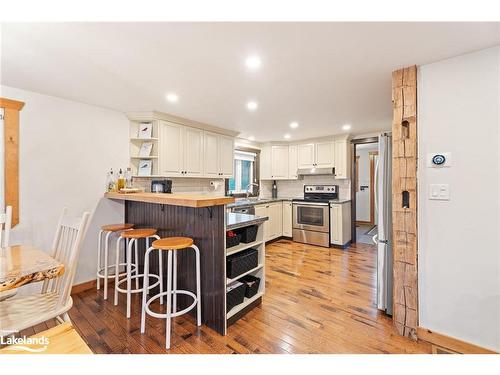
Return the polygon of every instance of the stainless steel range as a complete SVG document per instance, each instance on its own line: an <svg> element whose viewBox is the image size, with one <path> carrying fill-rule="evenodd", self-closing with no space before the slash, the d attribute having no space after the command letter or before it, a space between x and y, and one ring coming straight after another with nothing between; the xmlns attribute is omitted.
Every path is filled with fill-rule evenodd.
<svg viewBox="0 0 500 375"><path fill-rule="evenodd" d="M304 199L295 199L292 201L293 213L293 240L299 242L327 247L330 247L330 223L329 202L334 199L338 199L338 185L304 185Z"/></svg>

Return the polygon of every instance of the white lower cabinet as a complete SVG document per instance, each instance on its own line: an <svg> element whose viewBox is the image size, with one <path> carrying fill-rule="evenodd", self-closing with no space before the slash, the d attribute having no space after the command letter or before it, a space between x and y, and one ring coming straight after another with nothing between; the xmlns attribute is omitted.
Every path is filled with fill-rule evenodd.
<svg viewBox="0 0 500 375"><path fill-rule="evenodd" d="M292 202L290 201L284 201L283 204L282 225L282 235L286 237L292 237Z"/></svg>
<svg viewBox="0 0 500 375"><path fill-rule="evenodd" d="M349 202L334 204L330 204L330 220L331 244L336 245L343 246L347 244L351 239L351 202Z"/></svg>
<svg viewBox="0 0 500 375"><path fill-rule="evenodd" d="M269 219L265 222L264 227L264 238L266 242L271 240L282 236L282 225L283 205L281 201L280 202L276 202L265 204L255 206L255 214L258 216L268 216Z"/></svg>

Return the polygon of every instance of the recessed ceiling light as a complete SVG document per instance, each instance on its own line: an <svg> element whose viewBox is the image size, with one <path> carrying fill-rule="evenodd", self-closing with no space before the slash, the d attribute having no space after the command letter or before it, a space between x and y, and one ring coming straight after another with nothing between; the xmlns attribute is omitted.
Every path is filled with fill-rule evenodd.
<svg viewBox="0 0 500 375"><path fill-rule="evenodd" d="M250 136L249 135L248 140L253 141L255 141L255 137L254 136Z"/></svg>
<svg viewBox="0 0 500 375"><path fill-rule="evenodd" d="M346 131L351 129L351 125L350 124L346 124L342 126L342 130L345 130Z"/></svg>
<svg viewBox="0 0 500 375"><path fill-rule="evenodd" d="M245 64L250 70L254 70L258 69L261 65L261 61L259 57L260 56L253 55L246 58L248 59L245 60Z"/></svg>
<svg viewBox="0 0 500 375"><path fill-rule="evenodd" d="M258 103L255 101L248 101L246 105L248 110L253 111L257 109L258 107Z"/></svg>
<svg viewBox="0 0 500 375"><path fill-rule="evenodd" d="M291 137L291 135L289 134L285 134L284 137L286 139L290 139Z"/></svg>
<svg viewBox="0 0 500 375"><path fill-rule="evenodd" d="M166 98L169 102L174 103L178 102L178 95L174 93L171 93L167 94Z"/></svg>
<svg viewBox="0 0 500 375"><path fill-rule="evenodd" d="M299 126L298 122L291 122L289 126L290 126L290 128L294 129L298 127Z"/></svg>

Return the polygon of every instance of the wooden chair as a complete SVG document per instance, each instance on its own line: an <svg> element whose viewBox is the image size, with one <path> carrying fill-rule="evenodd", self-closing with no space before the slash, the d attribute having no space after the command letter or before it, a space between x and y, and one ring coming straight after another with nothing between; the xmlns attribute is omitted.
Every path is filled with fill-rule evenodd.
<svg viewBox="0 0 500 375"><path fill-rule="evenodd" d="M67 313L72 306L72 300L70 294L76 269L79 254L88 225L89 213L85 212L81 218L68 217L66 207L60 218L53 244L53 257L65 265L64 274L60 277L44 281L41 293L8 299L0 303L0 319L1 325L0 336L6 336L14 334L22 330L51 319L55 319L60 323L70 320Z"/></svg>
<svg viewBox="0 0 500 375"><path fill-rule="evenodd" d="M12 207L7 205L5 213L0 213L0 247L8 247L9 245L10 232L11 228L12 216ZM17 289L12 289L4 292L0 292L0 301L13 297L17 294Z"/></svg>

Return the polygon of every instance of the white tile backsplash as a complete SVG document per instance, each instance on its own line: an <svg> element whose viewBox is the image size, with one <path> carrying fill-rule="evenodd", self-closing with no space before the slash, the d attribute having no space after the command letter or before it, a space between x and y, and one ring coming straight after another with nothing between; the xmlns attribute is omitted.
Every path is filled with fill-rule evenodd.
<svg viewBox="0 0 500 375"><path fill-rule="evenodd" d="M351 195L351 181L348 179L336 179L331 176L304 176L303 179L293 180L277 180L278 193L278 197L288 198L303 197L303 193L304 185L310 185L333 184L339 186L339 199L350 199ZM268 198L272 196L272 181L268 180L261 180L260 196L263 198Z"/></svg>
<svg viewBox="0 0 500 375"><path fill-rule="evenodd" d="M218 196L224 196L224 179L194 178L179 177L175 178L167 178L168 180L172 180L172 193L185 193L208 194ZM133 185L134 187L141 188L148 192L150 191L152 180L160 180L165 178L135 177L134 176ZM212 181L219 186L216 188L210 184Z"/></svg>

